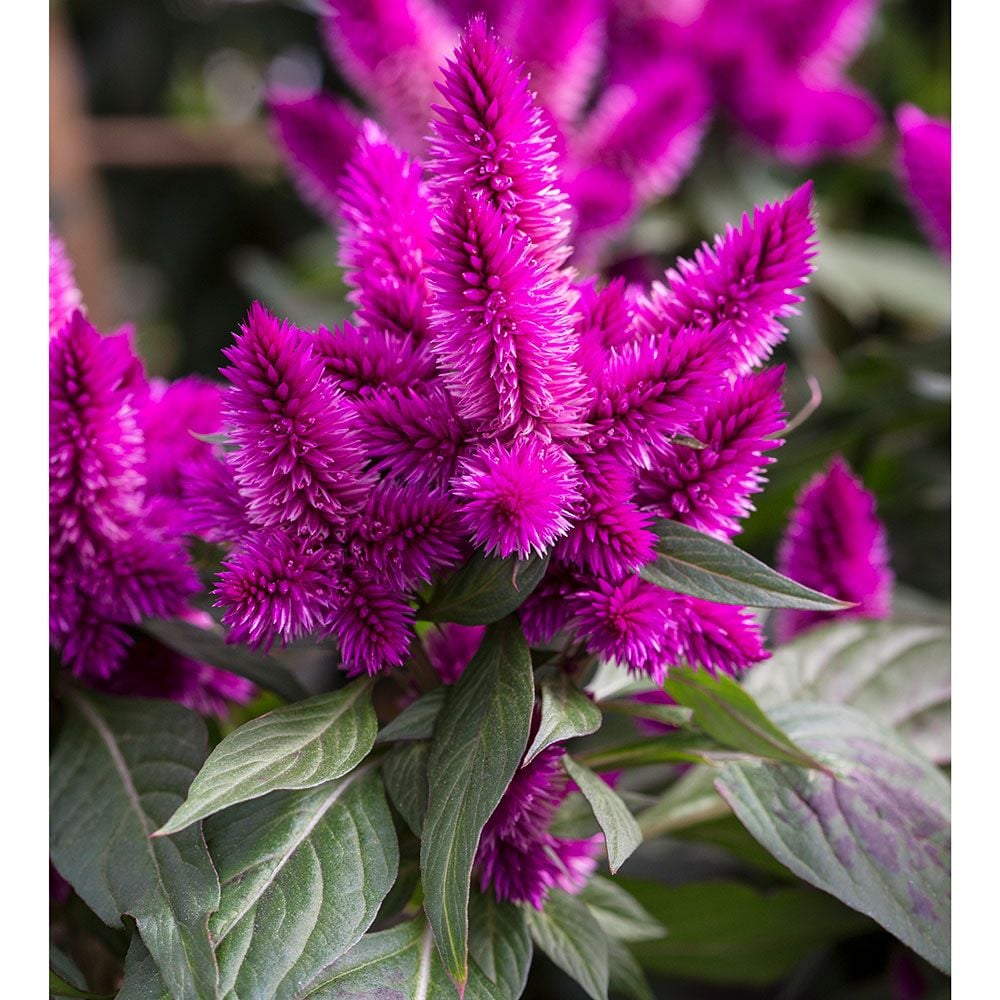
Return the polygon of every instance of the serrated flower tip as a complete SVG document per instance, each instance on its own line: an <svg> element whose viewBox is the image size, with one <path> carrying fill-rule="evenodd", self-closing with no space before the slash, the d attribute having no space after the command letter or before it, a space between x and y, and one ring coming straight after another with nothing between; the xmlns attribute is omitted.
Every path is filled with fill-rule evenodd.
<svg viewBox="0 0 1000 1000"><path fill-rule="evenodd" d="M579 506L581 481L579 470L564 450L526 437L508 446L498 442L482 446L462 461L459 473L453 483L453 494L461 505L461 519L476 545L503 558L515 553L524 558L533 552L542 554L568 531Z"/></svg>
<svg viewBox="0 0 1000 1000"><path fill-rule="evenodd" d="M778 567L781 572L800 583L857 606L840 612L782 611L776 616L777 634L785 642L815 624L835 616L880 619L890 614L893 575L890 567L885 528L877 516L874 496L852 472L844 459L838 456L802 489L778 552Z"/></svg>
<svg viewBox="0 0 1000 1000"><path fill-rule="evenodd" d="M55 335L71 317L74 311L82 306L82 296L74 281L73 266L60 239L50 229L49 240L49 300L50 336Z"/></svg>
<svg viewBox="0 0 1000 1000"><path fill-rule="evenodd" d="M899 153L899 162L910 201L919 220L929 238L945 255L950 256L951 244L951 127L948 122L930 117L913 105L905 105L897 110L896 119L901 138Z"/></svg>
<svg viewBox="0 0 1000 1000"><path fill-rule="evenodd" d="M446 102L434 108L438 118L432 123L433 135L428 166L436 195L449 201L461 190L472 190L498 210L505 225L518 230L530 241L533 256L551 267L561 267L569 253L566 245L571 221L569 204L558 184L554 139L528 86L524 72L481 17L473 17L463 34L453 57L445 63L443 82L437 85Z"/></svg>
<svg viewBox="0 0 1000 1000"><path fill-rule="evenodd" d="M222 372L232 384L225 394L225 409L236 450L229 458L240 493L247 500L247 517L258 526L295 525L308 532L324 532L340 523L363 502L369 485L349 406L336 390L304 334L289 323L275 319L259 303L255 303L232 346L223 352L232 364Z"/></svg>
<svg viewBox="0 0 1000 1000"><path fill-rule="evenodd" d="M364 672L371 676L402 665L406 658L414 635L412 627L414 613L406 596L402 592L375 579L350 572L339 581L337 601L329 625L337 640L344 666L352 676Z"/></svg>
<svg viewBox="0 0 1000 1000"><path fill-rule="evenodd" d="M681 656L690 665L701 668L714 676L719 673L737 675L770 655L765 648L760 626L750 611L742 607L718 604L685 595L674 595L671 612Z"/></svg>

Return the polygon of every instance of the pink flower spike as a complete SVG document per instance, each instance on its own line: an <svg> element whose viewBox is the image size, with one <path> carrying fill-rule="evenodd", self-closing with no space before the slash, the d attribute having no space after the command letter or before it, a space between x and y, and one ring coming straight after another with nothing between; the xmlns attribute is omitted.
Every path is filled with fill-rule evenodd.
<svg viewBox="0 0 1000 1000"><path fill-rule="evenodd" d="M498 442L482 446L463 462L453 485L453 494L462 504L461 517L476 545L503 558L515 552L524 559L533 552L542 554L558 539L568 532L580 500L580 472L564 450L554 446L547 446L532 438L525 438L508 447Z"/></svg>
<svg viewBox="0 0 1000 1000"><path fill-rule="evenodd" d="M269 95L268 102L274 139L303 198L331 223L339 223L337 195L350 151L353 147L360 123L357 114L343 102L323 94L307 92L277 91Z"/></svg>
<svg viewBox="0 0 1000 1000"><path fill-rule="evenodd" d="M778 553L778 570L796 581L842 600L853 602L857 606L840 612L782 611L776 615L776 630L781 641L787 641L813 625L833 617L886 618L890 612L893 575L890 568L885 529L876 514L874 497L853 473L843 458L835 457L825 471L811 479L800 494Z"/></svg>
<svg viewBox="0 0 1000 1000"><path fill-rule="evenodd" d="M554 138L529 90L524 73L481 16L471 19L453 56L444 67L444 82L437 85L445 99L444 106L434 106L439 118L433 122L434 135L428 167L436 195L447 202L463 191L473 191L498 211L504 225L515 228L530 241L534 258L550 267L561 267L569 253L566 244L570 226L570 213L565 194L559 189Z"/></svg>
<svg viewBox="0 0 1000 1000"><path fill-rule="evenodd" d="M913 105L904 105L897 112L896 118L901 137L899 160L911 203L928 237L945 255L950 256L951 246L951 125L944 120L931 118Z"/></svg>
<svg viewBox="0 0 1000 1000"><path fill-rule="evenodd" d="M222 372L232 384L225 397L226 417L232 425L231 439L238 449L229 456L237 486L247 502L247 516L259 526L298 525L309 531L325 531L341 522L362 504L370 482L362 472L363 458L348 405L337 392L302 332L270 315L259 303L254 303L234 345L223 352L232 364Z"/></svg>
<svg viewBox="0 0 1000 1000"><path fill-rule="evenodd" d="M62 242L50 229L49 244L49 296L50 336L55 335L70 318L75 310L82 306L82 296L74 281L72 263L67 255Z"/></svg>
<svg viewBox="0 0 1000 1000"><path fill-rule="evenodd" d="M750 611L741 607L717 604L684 595L674 595L671 612L681 655L692 666L701 668L713 675L721 673L737 675L770 655L764 647L760 626Z"/></svg>
<svg viewBox="0 0 1000 1000"><path fill-rule="evenodd" d="M414 637L412 626L414 612L405 594L376 580L351 573L340 580L336 604L328 627L336 637L345 669L352 676L362 672L373 675L402 665L408 655L410 644Z"/></svg>
<svg viewBox="0 0 1000 1000"><path fill-rule="evenodd" d="M675 268L666 272L667 285L656 283L640 308L640 323L653 333L671 337L686 329L716 329L729 340L733 364L743 371L763 362L786 334L778 319L795 314L795 306L803 299L795 290L806 282L813 269L815 227L810 214L812 183L808 181L785 201L755 208L752 218L745 213L740 228L728 227L724 235L716 237L713 245L703 244L691 260L679 259Z"/></svg>
<svg viewBox="0 0 1000 1000"><path fill-rule="evenodd" d="M402 336L410 336L418 343L427 337L427 300L426 263L431 251L431 216L418 164L394 148L375 124L366 120L358 146L348 162L340 190L341 210L345 224L341 236L340 259L345 269L345 281L354 288L348 298L357 304L359 321L368 327Z"/></svg>

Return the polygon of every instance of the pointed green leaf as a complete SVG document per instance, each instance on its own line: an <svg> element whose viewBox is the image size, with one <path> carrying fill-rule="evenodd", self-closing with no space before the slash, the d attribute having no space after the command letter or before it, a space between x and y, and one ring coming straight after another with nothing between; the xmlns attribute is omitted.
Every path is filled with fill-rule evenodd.
<svg viewBox="0 0 1000 1000"><path fill-rule="evenodd" d="M609 970L609 987L612 995L620 995L636 1000L656 1000L647 979L638 961L620 940L608 937Z"/></svg>
<svg viewBox="0 0 1000 1000"><path fill-rule="evenodd" d="M691 708L694 713L693 721L719 743L733 750L761 757L820 769L824 766L799 747L767 717L744 688L724 674L714 677L703 671L695 671L688 668L673 668L664 684L664 689L680 704Z"/></svg>
<svg viewBox="0 0 1000 1000"><path fill-rule="evenodd" d="M362 760L373 745L378 726L371 700L370 684L365 678L337 691L278 708L239 727L222 740L213 751L192 784L186 801L157 833L161 835L172 834L220 810L278 789L307 789L346 774Z"/></svg>
<svg viewBox="0 0 1000 1000"><path fill-rule="evenodd" d="M593 1000L607 1000L609 979L608 941L606 935L583 902L559 889L551 889L542 911L527 909L528 924L535 943L553 962L582 987Z"/></svg>
<svg viewBox="0 0 1000 1000"><path fill-rule="evenodd" d="M133 934L125 959L123 983L114 1000L171 1000L171 996L157 966L138 934Z"/></svg>
<svg viewBox="0 0 1000 1000"><path fill-rule="evenodd" d="M473 892L470 898L470 954L472 962L489 982L495 985L506 1000L518 1000L525 986L532 956L532 944L524 910L510 903L498 902L492 893Z"/></svg>
<svg viewBox="0 0 1000 1000"><path fill-rule="evenodd" d="M564 674L560 673L556 678L543 681L540 686L541 702L541 712L538 730L525 757L525 763L530 761L546 748L554 743L596 732L603 719L600 708Z"/></svg>
<svg viewBox="0 0 1000 1000"><path fill-rule="evenodd" d="M514 555L503 559L485 556L478 552L456 572L439 584L427 606L418 611L418 619L437 622L454 622L467 625L488 624L499 621L520 606L542 579L548 563L548 555L520 560Z"/></svg>
<svg viewBox="0 0 1000 1000"><path fill-rule="evenodd" d="M599 924L608 935L623 941L640 941L661 939L667 932L666 928L642 906L639 902L617 883L599 876L592 876L578 896L588 907Z"/></svg>
<svg viewBox="0 0 1000 1000"><path fill-rule="evenodd" d="M437 717L444 703L447 692L447 688L439 687L428 692L409 705L379 732L375 742L379 744L399 740L427 740L432 738Z"/></svg>
<svg viewBox="0 0 1000 1000"><path fill-rule="evenodd" d="M308 693L294 676L275 658L249 650L245 647L228 644L220 631L204 628L183 620L145 619L141 626L143 630L170 648L197 661L207 663L218 668L243 677L291 702L306 698Z"/></svg>
<svg viewBox="0 0 1000 1000"><path fill-rule="evenodd" d="M702 533L678 522L659 520L652 526L659 538L657 560L641 569L640 574L649 581L666 589L719 603L762 608L788 608L829 611L847 608L850 604L835 599L792 581L731 544Z"/></svg>
<svg viewBox="0 0 1000 1000"><path fill-rule="evenodd" d="M430 741L423 740L403 743L393 748L383 759L382 770L387 791L390 799L416 836L420 836L427 810L428 794L428 782L427 771L431 748Z"/></svg>
<svg viewBox="0 0 1000 1000"><path fill-rule="evenodd" d="M642 842L642 834L636 821L616 792L599 777L586 767L573 760L568 754L561 759L569 776L578 786L592 808L594 815L604 834L610 870L614 874Z"/></svg>
<svg viewBox="0 0 1000 1000"><path fill-rule="evenodd" d="M460 985L467 979L468 905L472 867L482 828L496 807L521 761L529 736L533 703L533 678L529 650L516 622L507 618L489 628L477 653L451 690L437 721L428 767L429 796L421 846L421 865L426 912L448 974Z"/></svg>
<svg viewBox="0 0 1000 1000"><path fill-rule="evenodd" d="M103 697L73 688L66 691L67 721L52 758L50 776L50 853L57 869L105 924L120 926L122 914L131 915L174 997L184 1000L214 1000L218 974L208 932L208 917L219 905L219 883L199 829L193 828L173 840L151 839L150 835L180 803L206 752L207 736L202 720L192 712L171 702Z"/></svg>
<svg viewBox="0 0 1000 1000"><path fill-rule="evenodd" d="M776 717L806 749L830 763L836 774L809 772L791 765L764 763L733 763L726 765L716 785L752 835L792 872L871 917L938 968L947 971L950 963L950 786L934 766L904 745L895 735L855 709L842 706L800 704L776 711Z"/></svg>
<svg viewBox="0 0 1000 1000"><path fill-rule="evenodd" d="M790 644L777 650L772 658L748 674L742 686L765 710L796 701L817 701L852 705L892 728L938 764L950 760L951 727L950 718L951 680L950 630L947 626L851 620L833 622L810 630Z"/></svg>
<svg viewBox="0 0 1000 1000"><path fill-rule="evenodd" d="M373 765L366 765L347 776L307 790L280 792L224 810L206 823L207 842L222 883L221 903L210 924L219 962L222 997L266 997L270 1000L295 1000L306 995L329 966L356 943L371 924L394 881L398 865L398 848L380 777Z"/></svg>

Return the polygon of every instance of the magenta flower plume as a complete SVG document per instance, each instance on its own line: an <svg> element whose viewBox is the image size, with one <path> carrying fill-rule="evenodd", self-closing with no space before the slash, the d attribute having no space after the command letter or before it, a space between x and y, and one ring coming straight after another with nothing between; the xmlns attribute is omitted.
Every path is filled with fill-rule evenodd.
<svg viewBox="0 0 1000 1000"><path fill-rule="evenodd" d="M569 840L551 835L549 828L559 805L567 793L567 779L561 765L564 749L560 744L553 744L528 763L521 765L482 832L475 861L482 890L492 889L498 899L518 903L528 903L540 911L551 888L557 887L571 893L579 892L596 867L596 857L601 841L600 835L584 840Z"/></svg>
<svg viewBox="0 0 1000 1000"><path fill-rule="evenodd" d="M259 304L254 304L233 346L224 351L232 366L222 371L232 384L225 397L226 417L232 425L231 440L238 448L230 457L237 486L247 502L247 517L259 526L296 525L307 531L324 531L340 523L363 502L369 483L362 472L363 456L355 435L350 409L325 375L322 362L313 352L305 335L287 322L279 322Z"/></svg>
<svg viewBox="0 0 1000 1000"><path fill-rule="evenodd" d="M363 672L372 675L401 665L406 659L413 636L413 609L403 593L372 578L348 572L339 582L337 602L330 620L330 628L336 637L344 666L351 675Z"/></svg>
<svg viewBox="0 0 1000 1000"><path fill-rule="evenodd" d="M623 278L616 278L599 289L595 278L578 286L579 298L577 304L578 317L576 330L579 341L579 358L581 366L590 377L596 378L607 364L611 351L635 340L636 334L633 303Z"/></svg>
<svg viewBox="0 0 1000 1000"><path fill-rule="evenodd" d="M619 583L595 578L571 596L577 631L591 652L625 665L631 670L644 673L658 684L662 684L667 667L680 659L681 649L675 624L673 594L636 576L629 576Z"/></svg>
<svg viewBox="0 0 1000 1000"><path fill-rule="evenodd" d="M357 148L348 164L340 191L341 211L345 224L341 236L340 260L346 271L344 280L354 288L348 298L356 304L359 321L366 326L422 341L427 337L427 292L426 265L431 249L431 216L418 164L392 146L374 123L365 121Z"/></svg>
<svg viewBox="0 0 1000 1000"><path fill-rule="evenodd" d="M429 383L412 389L391 387L368 396L357 403L356 412L374 470L396 477L411 485L434 489L445 489L455 472L466 434L464 426L457 413L453 398L442 386Z"/></svg>
<svg viewBox="0 0 1000 1000"><path fill-rule="evenodd" d="M366 97L389 132L411 152L420 152L427 130L426 125L435 94L434 86L439 67L452 47L455 33L447 18L428 0L324 0L324 25L327 42L338 65L350 82Z"/></svg>
<svg viewBox="0 0 1000 1000"><path fill-rule="evenodd" d="M541 581L531 594L527 597L518 610L518 615L523 632L528 643L533 646L543 645L550 642L560 632L569 625L573 617L570 598L579 587L583 578L579 571L563 563L554 554Z"/></svg>
<svg viewBox="0 0 1000 1000"><path fill-rule="evenodd" d="M355 143L360 124L358 117L347 104L326 95L308 92L276 91L269 96L268 104L275 143L286 162L292 178L304 199L332 223L338 222L338 193L349 154Z"/></svg>
<svg viewBox="0 0 1000 1000"><path fill-rule="evenodd" d="M339 390L348 396L365 396L389 386L407 387L428 381L434 372L434 359L427 349L416 346L410 336L399 336L389 330L359 329L346 322L341 326L330 330L321 326L310 339L312 350L322 364L326 376Z"/></svg>
<svg viewBox="0 0 1000 1000"><path fill-rule="evenodd" d="M929 117L914 105L904 105L897 111L896 120L901 135L900 164L910 199L916 213L930 240L944 253L950 256L951 242L951 125L946 121Z"/></svg>
<svg viewBox="0 0 1000 1000"><path fill-rule="evenodd" d="M49 240L49 296L50 336L56 334L82 303L82 296L74 281L72 263L66 253L63 243L50 229Z"/></svg>
<svg viewBox="0 0 1000 1000"><path fill-rule="evenodd" d="M636 468L650 468L656 455L668 446L675 435L685 433L701 411L718 392L724 381L723 375L729 364L725 334L714 329L685 328L672 338L647 335L613 352L596 381L597 391L590 415L591 431L585 443L597 452L605 452Z"/></svg>
<svg viewBox="0 0 1000 1000"><path fill-rule="evenodd" d="M744 369L760 364L786 335L778 319L795 314L795 307L803 298L794 290L806 283L813 268L815 227L810 214L812 185L809 181L783 202L755 208L752 219L745 214L740 228L728 227L724 236L717 236L713 245L704 244L695 252L694 261L682 259L666 275L668 286L656 283L640 311L641 320L650 330L670 336L689 328L718 330L727 336L734 363Z"/></svg>
<svg viewBox="0 0 1000 1000"><path fill-rule="evenodd" d="M536 260L530 242L517 231L505 226L499 211L487 200L464 190L447 212L435 241L440 255L432 281L437 294L434 319L438 333L433 344L446 384L456 398L460 414L487 436L532 434L549 439L577 434L586 403L582 372L577 364L571 301L565 282Z"/></svg>
<svg viewBox="0 0 1000 1000"><path fill-rule="evenodd" d="M508 447L498 442L482 446L462 461L460 471L453 483L453 494L461 504L461 519L477 546L503 558L515 553L523 558L534 552L541 554L568 531L580 500L580 476L578 468L562 449L526 437Z"/></svg>
<svg viewBox="0 0 1000 1000"><path fill-rule="evenodd" d="M147 635L140 635L130 650L121 670L114 674L101 688L111 693L134 697L165 699L175 701L199 713L223 718L228 714L230 703L246 704L257 690L249 680L191 659L173 650ZM212 618L204 612L188 612L180 617L204 628L211 627Z"/></svg>
<svg viewBox="0 0 1000 1000"><path fill-rule="evenodd" d="M460 561L462 535L454 502L446 494L430 492L424 488L400 485L386 481L376 487L353 523L353 532L349 545L354 561L373 577L393 582L402 587L415 587L428 582L436 571L456 565Z"/></svg>
<svg viewBox="0 0 1000 1000"><path fill-rule="evenodd" d="M797 581L841 600L852 602L857 606L834 614L841 616L881 619L889 615L893 582L884 527L877 516L874 497L853 474L844 459L837 457L832 460L828 468L810 481L800 494L778 553L778 566L781 572ZM804 611L782 611L775 617L779 639L786 641L815 624L832 617L831 613Z"/></svg>
<svg viewBox="0 0 1000 1000"><path fill-rule="evenodd" d="M555 555L560 559L596 576L615 581L635 571L654 558L656 537L650 529L651 515L640 511L632 499L635 487L634 474L615 460L605 457L596 459L581 458L583 478L581 513L566 537L557 544Z"/></svg>
<svg viewBox="0 0 1000 1000"><path fill-rule="evenodd" d="M690 428L690 435L705 447L698 449L673 440L657 456L652 469L640 475L638 498L639 506L722 539L730 539L740 531L740 521L754 509L750 497L762 490L765 468L775 460L765 454L783 444L776 436L785 426L781 389L785 367L779 367L737 377L722 387Z"/></svg>
<svg viewBox="0 0 1000 1000"><path fill-rule="evenodd" d="M120 668L133 637L126 629L146 616L170 616L181 612L199 585L180 541L164 532L165 526L146 502L143 440L132 402L137 363L124 336L102 338L78 310L50 341L49 363L50 385L50 631L53 646L59 651L66 666L79 676L104 679Z"/></svg>
<svg viewBox="0 0 1000 1000"><path fill-rule="evenodd" d="M226 460L207 454L190 459L184 463L179 472L184 530L213 543L235 542L241 540L254 529L247 515L244 499L240 494L234 478L232 469Z"/></svg>
<svg viewBox="0 0 1000 1000"><path fill-rule="evenodd" d="M718 604L684 595L674 595L671 612L681 656L691 665L702 668L713 675L720 673L735 675L771 655L765 648L760 628L752 613L742 607Z"/></svg>
<svg viewBox="0 0 1000 1000"><path fill-rule="evenodd" d="M444 67L444 83L438 85L446 104L434 108L440 118L432 123L435 136L430 153L429 169L437 196L453 199L459 191L472 191L497 210L504 226L518 230L531 242L532 256L550 266L560 267L568 254L567 241L570 225L569 205L564 193L559 189L554 138L534 100L522 69L480 16L470 21L453 56Z"/></svg>
<svg viewBox="0 0 1000 1000"><path fill-rule="evenodd" d="M150 494L179 498L181 494L181 468L187 463L211 453L211 444L194 436L216 434L222 431L222 387L197 376L190 376L171 383L160 380L152 380L148 397L141 409L139 419L144 434L146 449L145 473Z"/></svg>
<svg viewBox="0 0 1000 1000"><path fill-rule="evenodd" d="M444 623L433 628L426 634L425 645L428 658L442 684L450 685L456 682L477 651L485 633L485 626L467 626L454 623Z"/></svg>
<svg viewBox="0 0 1000 1000"><path fill-rule="evenodd" d="M331 556L311 539L293 536L277 528L263 528L242 539L240 547L225 560L216 585L216 606L224 609L223 622L229 631L227 641L267 650L280 638L283 646L297 638L321 631L331 615L335 594L332 579Z"/></svg>

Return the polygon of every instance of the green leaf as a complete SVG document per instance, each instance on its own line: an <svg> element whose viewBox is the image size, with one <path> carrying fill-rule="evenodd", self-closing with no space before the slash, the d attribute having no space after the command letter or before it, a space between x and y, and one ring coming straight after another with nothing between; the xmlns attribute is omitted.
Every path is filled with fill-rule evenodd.
<svg viewBox="0 0 1000 1000"><path fill-rule="evenodd" d="M620 940L608 937L609 974L609 987L612 995L622 995L635 1000L656 1000L644 972L637 960Z"/></svg>
<svg viewBox="0 0 1000 1000"><path fill-rule="evenodd" d="M948 971L950 958L950 786L934 766L908 748L895 735L856 710L842 706L800 704L779 710L777 717L802 745L831 764L837 775L804 771L793 766L764 763L731 763L724 768L716 785L735 813L755 838L792 872L871 917L938 968Z"/></svg>
<svg viewBox="0 0 1000 1000"><path fill-rule="evenodd" d="M432 738L437 717L444 703L447 693L447 688L439 687L428 692L409 705L380 731L375 741L378 744L398 740L427 740Z"/></svg>
<svg viewBox="0 0 1000 1000"><path fill-rule="evenodd" d="M138 934L133 934L125 959L123 983L114 1000L171 1000L171 995L151 955Z"/></svg>
<svg viewBox="0 0 1000 1000"><path fill-rule="evenodd" d="M852 606L792 581L731 544L706 535L678 522L658 520L652 526L659 538L657 560L641 569L640 573L646 580L672 591L720 603L762 608L786 608L827 611L843 609Z"/></svg>
<svg viewBox="0 0 1000 1000"><path fill-rule="evenodd" d="M429 603L416 614L421 621L454 622L467 625L489 624L499 621L520 606L538 584L545 572L548 562L548 555L520 560L513 556L499 559L476 552L467 563L438 586Z"/></svg>
<svg viewBox="0 0 1000 1000"><path fill-rule="evenodd" d="M617 699L601 702L600 707L606 711L612 711L635 717L655 721L667 726L678 727L684 727L691 723L693 713L691 709L683 706L675 705L664 705L637 701L629 699Z"/></svg>
<svg viewBox="0 0 1000 1000"><path fill-rule="evenodd" d="M49 946L49 964L50 972L54 972L63 982L83 991L87 988L86 980L82 973L70 957L50 941Z"/></svg>
<svg viewBox="0 0 1000 1000"><path fill-rule="evenodd" d="M729 808L714 788L714 781L717 771L713 768L702 766L691 769L684 774L651 806L638 814L636 818L645 839L689 828L730 814Z"/></svg>
<svg viewBox="0 0 1000 1000"><path fill-rule="evenodd" d="M535 943L553 962L582 987L593 1000L607 1000L609 978L608 941L604 932L583 902L559 889L551 889L542 911L526 908L530 931Z"/></svg>
<svg viewBox="0 0 1000 1000"><path fill-rule="evenodd" d="M823 765L799 747L767 717L745 690L727 675L714 677L703 671L695 671L688 668L673 668L663 687L678 703L694 710L694 723L721 744L736 751L822 770Z"/></svg>
<svg viewBox="0 0 1000 1000"><path fill-rule="evenodd" d="M353 949L334 963L306 995L309 1000L387 1000L391 998L413 998L417 1000L459 1000L459 993L446 971L436 948L430 925L421 917L385 931L365 935ZM495 965L496 980L491 980L479 967L474 959L469 962L469 976L463 1000L509 1000L523 991L530 960L530 948L525 950L515 929L517 936L492 945L492 953L505 959ZM493 931L509 932L498 925Z"/></svg>
<svg viewBox="0 0 1000 1000"><path fill-rule="evenodd" d="M554 743L593 733L600 727L603 718L600 708L577 687L567 675L560 673L556 678L543 681L540 686L541 702L541 712L538 731L524 759L527 764L543 750Z"/></svg>
<svg viewBox="0 0 1000 1000"><path fill-rule="evenodd" d="M158 837L182 830L191 824L225 808L282 789L306 789L337 778L354 768L372 748L377 730L377 721L371 702L370 682L365 678L335 692L321 695L273 710L237 728L218 744L193 782L185 802L157 833Z"/></svg>
<svg viewBox="0 0 1000 1000"><path fill-rule="evenodd" d="M428 781L427 772L431 749L430 741L415 741L400 744L392 749L383 759L382 771L389 798L416 836L420 837L427 810L428 796Z"/></svg>
<svg viewBox="0 0 1000 1000"><path fill-rule="evenodd" d="M567 754L561 759L567 774L578 786L592 808L594 815L604 834L610 870L614 874L642 842L642 834L636 821L616 792L599 777L586 767L576 762Z"/></svg>
<svg viewBox="0 0 1000 1000"><path fill-rule="evenodd" d="M799 886L764 892L741 883L722 881L689 884L676 887L624 878L620 884L669 929L664 939L628 945L643 967L657 974L726 983L768 984L783 977L812 952L842 938L871 929L870 922L821 893Z"/></svg>
<svg viewBox="0 0 1000 1000"><path fill-rule="evenodd" d="M447 971L457 983L462 984L467 978L468 905L472 867L482 828L496 807L521 761L530 731L534 692L530 653L517 623L508 618L488 628L478 651L450 691L437 723L428 766L429 796L421 846L421 865L426 912Z"/></svg>
<svg viewBox="0 0 1000 1000"><path fill-rule="evenodd" d="M688 732L675 732L614 745L592 749L578 755L578 760L594 770L606 770L643 766L660 763L699 763L711 761L713 752L720 750L717 742L699 734Z"/></svg>
<svg viewBox="0 0 1000 1000"><path fill-rule="evenodd" d="M50 853L57 869L96 914L110 926L120 926L123 913L133 917L174 998L215 998L217 971L208 932L208 916L219 905L219 883L199 829L193 829L170 841L149 837L182 800L205 755L207 740L204 724L196 714L171 702L105 697L68 687L63 690L68 717L50 764Z"/></svg>
<svg viewBox="0 0 1000 1000"><path fill-rule="evenodd" d="M600 876L592 876L578 896L588 907L590 911L607 935L623 941L643 941L661 939L667 932L666 928L632 896L618 884Z"/></svg>
<svg viewBox="0 0 1000 1000"><path fill-rule="evenodd" d="M360 939L375 917L397 874L398 847L381 780L372 763L341 778L308 790L281 792L227 809L206 822L206 837L222 883L221 904L210 925L218 956L222 996L296 1000L307 995L326 969Z"/></svg>
<svg viewBox="0 0 1000 1000"><path fill-rule="evenodd" d="M477 968L501 993L507 1000L517 1000L524 989L532 957L532 944L524 909L509 903L498 902L492 893L473 892L470 898L470 958Z"/></svg>
<svg viewBox="0 0 1000 1000"><path fill-rule="evenodd" d="M291 673L275 659L240 646L227 644L224 635L216 630L203 628L182 620L145 619L141 625L141 629L172 649L196 660L251 680L260 687L274 692L290 703L307 697L308 693Z"/></svg>
<svg viewBox="0 0 1000 1000"><path fill-rule="evenodd" d="M49 994L53 997L62 997L79 998L79 1000L110 1000L109 995L96 994L77 987L66 980L60 975L50 969L49 974Z"/></svg>
<svg viewBox="0 0 1000 1000"><path fill-rule="evenodd" d="M772 658L748 674L742 687L766 710L801 700L853 705L881 723L891 727L936 763L946 763L950 758L950 701L951 693L950 630L947 626L866 621L855 619L830 623L810 630L790 644L776 651Z"/></svg>

